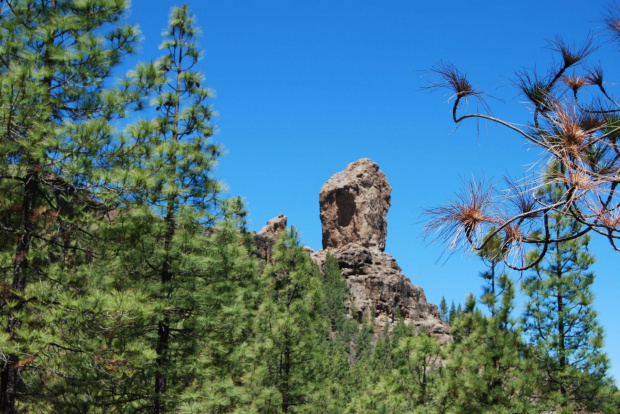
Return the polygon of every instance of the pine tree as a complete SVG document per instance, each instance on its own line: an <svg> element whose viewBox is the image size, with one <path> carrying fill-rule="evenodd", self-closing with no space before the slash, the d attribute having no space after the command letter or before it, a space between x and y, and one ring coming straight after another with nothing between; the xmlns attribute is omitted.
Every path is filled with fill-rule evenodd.
<svg viewBox="0 0 620 414"><path fill-rule="evenodd" d="M451 332L454 337L454 341L447 353L448 357L446 369L446 386L440 398L452 407L448 412L469 413L488 413L505 412L528 413L533 411L531 398L534 388L534 380L531 375L531 362L529 358L522 358L524 351L521 339L521 333L510 316L513 306L515 292L511 280L504 274L498 278L498 286L502 292L495 316L488 317L475 308L476 302L473 295L469 296L463 312L454 322Z"/></svg>
<svg viewBox="0 0 620 414"><path fill-rule="evenodd" d="M379 336L373 351L371 343L359 355L359 359L351 366L352 392L345 413L383 413L398 412L403 405L403 396L397 392L397 386L392 376L392 354L388 355L388 346L383 336ZM368 330L362 327L361 334L355 344L356 348L360 345L359 339L365 341L367 337L371 341L372 338Z"/></svg>
<svg viewBox="0 0 620 414"><path fill-rule="evenodd" d="M444 322L448 322L449 320L449 309L446 300L444 296L442 296L442 297L439 308L440 319Z"/></svg>
<svg viewBox="0 0 620 414"><path fill-rule="evenodd" d="M312 397L313 402L312 407L316 412L327 413L342 413L347 405L358 390L355 388L351 370L350 359L350 341L344 341L342 336L336 335L331 339L326 339L323 343L319 354L319 362L320 370L315 377L325 379L321 381L322 387L315 392Z"/></svg>
<svg viewBox="0 0 620 414"><path fill-rule="evenodd" d="M140 398L140 409L147 407L156 413L180 410L180 404L195 406L206 402L195 395L200 383L213 381L212 371L221 372L230 358L230 346L237 344L239 331L231 323L239 323L239 318L224 322L220 314L236 301L236 286L245 282L240 273L252 279L246 258L238 251L243 243L235 233L245 231L235 224L234 214L240 213L238 203L229 202L219 197L219 184L211 173L220 152L220 146L211 142L212 129L209 102L212 92L202 85L202 75L194 69L201 55L195 40L197 29L187 6L173 8L161 48L166 51L162 59L148 66L148 71L156 74L155 118L151 121L141 120L129 126L124 137L124 145L128 154L115 171L121 193L117 203L117 209L108 229L110 244L116 247L115 263L110 262L111 284L120 291L137 293L147 301L135 305L144 311L133 329L142 333L141 344L131 345L149 357L133 369L138 372L124 392ZM127 338L115 334L112 346L118 353L130 353ZM236 339L224 347L222 341L230 335ZM221 330L219 339L212 333L216 326ZM219 378L224 383L230 380L230 376ZM222 217L224 222L214 225ZM227 406L233 402L221 402Z"/></svg>
<svg viewBox="0 0 620 414"><path fill-rule="evenodd" d="M596 312L592 307L593 298L591 287L594 281L594 274L589 269L595 259L588 251L589 236L583 236L549 244L547 255L532 268L533 272L523 281L523 289L529 298L525 316L525 327L543 374L541 395L551 408L566 407L596 409L600 401L597 397L598 390L607 384L606 373L609 361L603 350L603 332L596 320ZM570 234L578 234L582 226L579 222L566 218L560 211L550 215L549 225L553 239L561 239ZM547 201L552 202L562 193L554 187L546 187L543 194ZM531 263L538 262L540 251L530 251L527 257Z"/></svg>
<svg viewBox="0 0 620 414"><path fill-rule="evenodd" d="M210 274L204 285L199 288L204 288L202 314L198 316L203 319L204 331L197 348L198 352L191 368L196 374L190 384L178 395L179 405L179 412L192 413L200 412L219 413L229 412L248 405L251 396L243 378L250 369L253 360L248 345L252 337L252 325L256 312L256 304L259 300L259 283L256 260L248 255L251 235L245 230L241 201L233 199L228 202L224 209L224 217L216 223L207 241L205 257Z"/></svg>
<svg viewBox="0 0 620 414"><path fill-rule="evenodd" d="M488 241L482 249L476 253L483 261L487 268L481 275L486 284L483 287L483 294L481 300L489 309L491 316L495 317L498 295L496 289L496 284L500 275L498 273L504 257L504 248L501 236L497 235L488 238ZM493 232L494 228L489 231Z"/></svg>
<svg viewBox="0 0 620 414"><path fill-rule="evenodd" d="M396 306L394 313L398 317L391 334L392 354L402 338L414 336L415 334L415 327L411 324L405 324L404 317L401 313L400 307Z"/></svg>
<svg viewBox="0 0 620 414"><path fill-rule="evenodd" d="M82 312L65 301L71 291L75 297L85 296L88 273L79 270L91 260L91 223L99 210L105 210L103 188L106 176L102 173L112 156L109 150L113 135L112 120L122 116L135 104L139 107L143 89L149 86L149 79L139 85L126 82L115 88L109 88L109 76L125 55L132 52L138 35L137 29L121 23L126 7L124 0L103 1L91 0L78 2L63 0L7 0L1 5L0 28L0 129L4 132L0 144L0 200L2 231L0 261L2 292L1 319L8 322L7 331L0 339L2 356L0 386L0 412L15 413L18 405L25 408L40 402L40 410L47 410L41 394L53 398L46 385L49 379L66 377L68 367L58 364L57 357L83 352L79 345L64 343L59 331L58 314Z"/></svg>
<svg viewBox="0 0 620 414"><path fill-rule="evenodd" d="M332 413L342 413L358 390L355 386L355 380L352 376L351 363L355 339L359 330L359 325L353 315L358 316L349 294L345 279L341 272L336 258L328 253L323 270L323 287L325 299L325 319L330 321L331 333L323 342L320 353L322 357L320 362L321 370L320 378L324 378L324 388L313 395L314 408L319 412ZM345 308L348 300L350 304L350 309Z"/></svg>
<svg viewBox="0 0 620 414"><path fill-rule="evenodd" d="M454 300L452 300L448 316L448 324L451 325L454 321L457 315L457 311Z"/></svg>
<svg viewBox="0 0 620 414"><path fill-rule="evenodd" d="M349 296L346 282L340 270L337 259L332 255L328 253L324 265L324 282L325 298L332 331L340 333L344 333L345 327L347 321L346 312L345 301Z"/></svg>
<svg viewBox="0 0 620 414"><path fill-rule="evenodd" d="M431 412L431 408L439 404L438 393L441 384L443 372L442 361L445 356L437 339L428 335L423 328L419 334L402 338L394 352L394 360L396 371L393 375L398 386L396 391L403 396L408 412Z"/></svg>
<svg viewBox="0 0 620 414"><path fill-rule="evenodd" d="M364 354L351 368L351 375L354 384L345 413L427 413L440 412L443 406L439 399L441 384L441 361L443 356L441 348L436 338L430 337L422 326L419 334L415 333L413 326L405 324L402 316L390 334L388 328L383 334L378 336L371 357Z"/></svg>
<svg viewBox="0 0 620 414"><path fill-rule="evenodd" d="M169 384L180 380L185 367L173 367L175 354L185 352L187 336L176 346L172 343L174 330L183 331L187 322L183 316L175 320L180 312L195 312L195 298L190 297L197 285L181 286L186 276L208 276L188 262L188 252L182 250L195 248L196 240L189 240L201 232L195 226L208 220L209 208L213 208L211 201L219 186L209 175L219 148L206 140L212 135L212 128L209 122L211 111L205 103L210 96L210 90L200 87L201 75L191 70L198 60L199 52L195 43L195 27L186 5L172 10L169 30L161 47L169 52L159 63L161 71L165 73L166 82L161 84L157 101L161 115L156 119L158 141L154 149L163 158L154 160L154 170L161 172L155 176L156 186L161 186L161 193L149 201L155 209L161 209L165 224L158 238L163 244L163 249L156 252L156 267L160 274L161 298L168 303L158 324L156 352L158 356L154 384L154 413L166 412L166 401L169 397ZM191 265L190 269L183 269L180 265L184 262Z"/></svg>
<svg viewBox="0 0 620 414"><path fill-rule="evenodd" d="M262 275L261 292L262 299L255 322L255 341L256 365L250 375L250 381L254 393L252 407L260 413L285 412L313 412L312 406L315 393L321 389L322 379L316 375L320 368L320 353L328 331L328 327L322 317L325 305L320 274L307 253L300 244L296 230L292 229L281 234L275 246L271 264L266 266Z"/></svg>
<svg viewBox="0 0 620 414"><path fill-rule="evenodd" d="M374 345L370 362L373 370L380 375L383 372L389 372L392 367L391 342L389 330L389 325L384 326L384 332L377 334L377 338Z"/></svg>
<svg viewBox="0 0 620 414"><path fill-rule="evenodd" d="M372 347L374 328L374 318L371 317L371 311L367 310L363 315L361 324L354 338L355 344L354 360L356 364L363 360L369 360L372 354Z"/></svg>

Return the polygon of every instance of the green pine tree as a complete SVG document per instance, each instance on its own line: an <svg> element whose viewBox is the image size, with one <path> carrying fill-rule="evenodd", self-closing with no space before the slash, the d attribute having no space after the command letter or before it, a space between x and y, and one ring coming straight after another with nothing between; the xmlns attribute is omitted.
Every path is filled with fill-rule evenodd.
<svg viewBox="0 0 620 414"><path fill-rule="evenodd" d="M113 155L110 144L115 136L111 121L123 116L132 107L140 106L144 88L151 85L147 76L140 84L126 82L110 89L110 75L127 53L132 53L138 34L135 28L122 23L126 1L6 0L0 7L0 129L4 132L0 144L0 219L2 226L0 261L2 291L1 320L8 321L7 332L0 336L2 357L0 380L0 412L13 413L18 410L50 411L49 401L55 398L52 384L74 376L72 370L80 367L58 361L86 352L64 328L63 313L88 317L84 311L90 290L87 268L93 257L93 247L97 242L91 232L93 223L106 209L106 169Z"/></svg>
<svg viewBox="0 0 620 414"><path fill-rule="evenodd" d="M373 370L377 373L388 372L392 369L391 343L389 329L389 325L386 325L383 333L377 335L372 354L370 363Z"/></svg>
<svg viewBox="0 0 620 414"><path fill-rule="evenodd" d="M322 387L315 392L312 398L313 402L312 407L316 412L337 414L344 412L347 405L358 390L354 387L354 380L352 376L350 361L350 342L343 340L342 336L336 335L332 339L328 339L323 342L319 355L319 361L320 371L317 372L317 378L323 378Z"/></svg>
<svg viewBox="0 0 620 414"><path fill-rule="evenodd" d="M463 314L464 310L465 311L461 303L459 303L455 311L455 318L458 317Z"/></svg>
<svg viewBox="0 0 620 414"><path fill-rule="evenodd" d="M454 300L452 300L448 316L448 324L451 325L454 321L457 315L457 311Z"/></svg>
<svg viewBox="0 0 620 414"><path fill-rule="evenodd" d="M439 308L440 319L444 322L448 322L449 320L449 309L446 300L444 296L442 296L442 297Z"/></svg>
<svg viewBox="0 0 620 414"><path fill-rule="evenodd" d="M340 270L337 259L332 255L328 253L324 265L324 280L325 300L332 331L344 334L348 319L345 303L349 296L346 281Z"/></svg>
<svg viewBox="0 0 620 414"><path fill-rule="evenodd" d="M441 399L449 408L447 412L460 413L530 413L533 409L531 397L534 391L534 380L531 374L532 369L530 358L522 358L524 351L520 331L510 316L513 306L515 292L512 281L503 273L496 281L502 295L494 316L488 317L475 308L476 302L473 295L469 296L463 313L455 319L451 330L454 340L447 352L448 356L445 373L446 382Z"/></svg>
<svg viewBox="0 0 620 414"><path fill-rule="evenodd" d="M195 408L202 404L230 407L234 404L234 398L219 403L199 397L197 389L211 389L214 398L241 376L236 368L223 375L232 358L231 347L239 345L244 324L238 318L244 311L235 307L244 285L252 280L252 264L242 251L249 242L240 238L244 230L238 221L242 212L238 203L222 199L212 171L221 149L211 141L213 130L209 102L212 92L202 84L203 76L194 69L201 55L195 37L197 29L187 6L173 8L161 48L166 52L162 58L147 69L156 74L155 118L149 121L141 120L129 126L124 137L124 146L128 155L115 171L121 193L117 203L117 209L108 230L110 245L116 247L114 261L109 260L111 283L118 291L137 292L147 301L134 305L143 312L134 327L141 335L139 344L117 334L110 345L118 353L129 354L140 351L145 358L139 360L124 392L141 399L137 407L159 413ZM232 312L228 321L223 319L223 312ZM222 377L215 379L214 372L222 373Z"/></svg>
<svg viewBox="0 0 620 414"><path fill-rule="evenodd" d="M476 253L483 261L487 268L481 275L486 284L483 287L483 294L481 300L488 308L493 318L496 314L498 294L496 288L497 281L500 276L500 267L504 257L504 248L502 238L497 234L492 237L490 237L483 248ZM494 228L489 231L494 231Z"/></svg>
<svg viewBox="0 0 620 414"><path fill-rule="evenodd" d="M372 354L372 346L374 330L374 318L370 317L372 311L368 310L362 314L362 321L356 334L353 340L354 340L355 347L354 360L356 364L362 360L369 360Z"/></svg>
<svg viewBox="0 0 620 414"><path fill-rule="evenodd" d="M330 321L331 329L330 335L323 341L321 355L321 378L325 378L323 390L313 396L314 406L319 412L332 413L342 413L356 392L355 381L352 376L351 365L353 343L360 326L351 314L358 314L350 297L346 281L339 268L337 260L333 255L328 254L323 268L323 285L325 300L325 318ZM350 310L346 308L346 302L350 302Z"/></svg>
<svg viewBox="0 0 620 414"><path fill-rule="evenodd" d="M210 273L201 289L204 289L201 319L204 327L198 346L198 351L191 370L195 372L192 382L178 395L179 405L179 412L190 413L202 412L213 413L231 412L249 404L251 396L243 378L250 369L253 358L249 345L252 335L252 325L256 312L256 304L259 300L259 283L256 260L249 257L250 235L244 227L243 212L240 200L233 200L228 202L224 212L224 217L216 223L208 239L205 254L206 265Z"/></svg>
<svg viewBox="0 0 620 414"><path fill-rule="evenodd" d="M292 229L281 234L275 246L271 264L267 265L263 271L261 287L261 301L255 321L255 345L256 365L248 377L254 392L252 408L261 413L292 412L314 412L315 398L320 400L323 378L319 377L322 347L327 337L329 327L323 318L325 305L320 275L317 267L312 262L310 257L300 244L296 230Z"/></svg>
<svg viewBox="0 0 620 414"><path fill-rule="evenodd" d="M404 317L401 313L400 307L396 306L394 313L397 318L397 320L392 331L391 335L392 353L398 345L401 339L406 337L410 337L415 335L415 327L411 324L405 324Z"/></svg>
<svg viewBox="0 0 620 414"><path fill-rule="evenodd" d="M430 413L439 406L440 402L438 397L443 377L443 369L442 364L445 357L441 346L436 338L429 336L423 328L419 334L402 338L394 352L394 361L396 371L393 375L398 386L396 391L403 396L406 408L403 412Z"/></svg>
<svg viewBox="0 0 620 414"><path fill-rule="evenodd" d="M596 311L592 308L593 298L591 287L594 281L594 274L589 269L595 259L588 251L589 236L583 236L550 244L545 258L533 267L533 272L524 279L523 290L529 298L525 315L525 329L540 365L542 375L541 396L551 409L600 409L603 397L598 395L600 390L605 388L608 382L606 375L608 360L603 350L603 332L596 320ZM582 226L579 222L567 218L559 211L549 216L549 228L554 239L562 239L565 235L578 234ZM562 193L557 188L550 187L544 190L543 196L551 202ZM539 260L540 251L530 251L527 258L531 264Z"/></svg>

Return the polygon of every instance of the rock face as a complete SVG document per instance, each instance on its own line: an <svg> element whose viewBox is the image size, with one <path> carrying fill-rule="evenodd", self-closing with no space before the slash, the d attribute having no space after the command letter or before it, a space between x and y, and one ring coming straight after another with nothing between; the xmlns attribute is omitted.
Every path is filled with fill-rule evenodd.
<svg viewBox="0 0 620 414"><path fill-rule="evenodd" d="M257 234L261 236L268 237L273 239L277 239L281 231L285 230L287 226L287 215L281 214L276 217L268 221L267 223Z"/></svg>
<svg viewBox="0 0 620 414"><path fill-rule="evenodd" d="M409 278L401 273L401 269L394 258L383 252L387 231L386 215L391 201L390 197L391 189L385 176L374 162L368 159L362 159L348 165L344 171L336 174L320 189L320 213L323 230L323 250L313 253L314 259L321 267L328 252L336 257L351 293L351 299L360 316L374 308L376 317L375 328L377 332L383 331L386 325L391 326L400 317L394 313L398 307L406 323L413 324L417 327L425 326L428 332L443 342L450 340L449 327L440 320L437 306L427 302L422 288L412 284Z"/></svg>
<svg viewBox="0 0 620 414"><path fill-rule="evenodd" d="M276 241L282 231L286 229L287 223L287 216L281 214L276 217L268 221L267 223L258 233L254 234L254 248L253 255L267 262L271 260L272 251Z"/></svg>
<svg viewBox="0 0 620 414"><path fill-rule="evenodd" d="M384 174L375 163L366 157L348 165L344 171L334 174L321 188L319 196L320 202L320 215L323 232L323 249L337 249L353 243L375 250L384 251L387 232L387 222L386 217L391 201L391 188Z"/></svg>

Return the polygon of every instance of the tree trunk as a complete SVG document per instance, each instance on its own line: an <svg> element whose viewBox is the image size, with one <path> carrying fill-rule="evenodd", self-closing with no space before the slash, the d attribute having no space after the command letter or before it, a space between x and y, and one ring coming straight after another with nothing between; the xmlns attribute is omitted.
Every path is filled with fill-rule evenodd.
<svg viewBox="0 0 620 414"><path fill-rule="evenodd" d="M22 233L18 239L14 258L12 290L19 295L16 305L9 310L9 314L7 330L13 340L21 324L20 320L13 315L18 312L26 305L23 296L26 288L29 263L28 258L34 229L32 220L38 185L38 172L34 171L26 176L21 212L20 226ZM16 413L17 373L17 366L20 356L10 353L2 365L0 392L0 411L4 414L11 414Z"/></svg>
<svg viewBox="0 0 620 414"><path fill-rule="evenodd" d="M563 373L567 364L566 359L565 329L564 317L563 312L564 307L562 294L560 293L558 296L558 304L557 308L558 312L559 350L559 370L561 374ZM567 396L567 392L566 387L564 383L564 379L560 379L560 392L563 398L562 401L562 406L566 405Z"/></svg>
<svg viewBox="0 0 620 414"><path fill-rule="evenodd" d="M282 399L282 403L281 407L283 413L287 413L291 404L290 397L290 383L291 357L291 352L289 340L289 335L288 330L285 334L284 351L284 358L281 375L283 379L281 387Z"/></svg>
<svg viewBox="0 0 620 414"><path fill-rule="evenodd" d="M166 391L166 384L165 367L167 364L167 357L169 342L169 322L167 316L164 321L160 322L158 326L157 362L158 368L155 378L155 394L154 413L161 414L165 412L165 402L163 401L163 397Z"/></svg>
<svg viewBox="0 0 620 414"><path fill-rule="evenodd" d="M168 316L165 316L163 320L158 323L158 338L156 351L158 356L156 361L158 366L155 378L155 395L154 414L161 414L165 412L165 403L162 398L166 391L167 385L165 369L168 362L168 355L170 335L170 321ZM162 268L161 275L161 281L164 293L172 280L170 250L175 231L175 220L174 216L175 210L175 196L169 195L166 219L167 227L164 243L165 257ZM165 295L169 298L169 292Z"/></svg>

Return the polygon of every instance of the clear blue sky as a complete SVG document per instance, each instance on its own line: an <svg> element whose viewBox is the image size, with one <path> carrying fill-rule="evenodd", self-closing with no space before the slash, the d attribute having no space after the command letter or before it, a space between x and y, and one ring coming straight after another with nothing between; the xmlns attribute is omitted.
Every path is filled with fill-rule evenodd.
<svg viewBox="0 0 620 414"><path fill-rule="evenodd" d="M505 102L489 100L496 115L515 122L527 123L529 111L511 82L517 69L535 67L544 71L553 59L546 41L560 34L569 42L580 42L589 33L599 34L608 1L467 1L267 0L187 0L203 31L199 41L206 54L199 67L206 77L206 84L218 92L212 104L219 115L214 122L219 128L215 139L228 149L216 173L234 195L243 195L250 213L250 228L258 230L269 219L283 212L301 233L305 244L316 250L322 248L318 198L320 186L351 162L366 156L378 163L393 187L386 252L394 256L414 284L424 287L428 301L438 304L442 296L459 303L470 292L481 294L480 260L457 252L446 261L441 245L427 245L422 238L421 209L445 203L471 175L499 180L506 174L518 176L541 155L537 149L528 148L518 136L490 125L470 123L453 132L451 109L443 92L431 94L419 89L428 82L428 68L442 60L450 61L469 74L472 82ZM595 305L606 334L606 349L612 360L612 375L620 381L620 328L615 320L620 311L620 255L595 236L590 250L596 257ZM159 56L158 47L171 7L182 3L168 0L133 0L130 19L144 30L140 58L145 61ZM591 63L602 63L607 80L620 82L619 47L605 43L606 37L596 37L601 46Z"/></svg>

